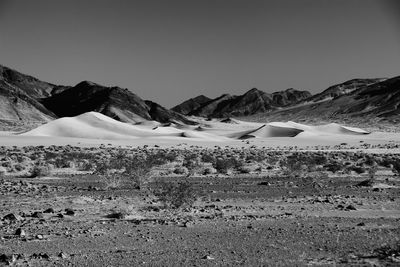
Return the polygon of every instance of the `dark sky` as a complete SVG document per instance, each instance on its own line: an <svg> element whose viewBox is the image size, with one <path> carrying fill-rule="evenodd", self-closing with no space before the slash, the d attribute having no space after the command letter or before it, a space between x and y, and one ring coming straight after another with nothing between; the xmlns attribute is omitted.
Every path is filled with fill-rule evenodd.
<svg viewBox="0 0 400 267"><path fill-rule="evenodd" d="M0 63L52 83L73 85L83 80L89 80L106 85L115 85L128 88L144 99L150 99L168 107L200 94L215 97L223 93L242 94L254 86L269 93L291 87L318 92L333 84L353 78L374 77L388 77L400 75L400 1L372 0L198 0L89 1L79 0L58 1L46 0L0 0Z"/></svg>

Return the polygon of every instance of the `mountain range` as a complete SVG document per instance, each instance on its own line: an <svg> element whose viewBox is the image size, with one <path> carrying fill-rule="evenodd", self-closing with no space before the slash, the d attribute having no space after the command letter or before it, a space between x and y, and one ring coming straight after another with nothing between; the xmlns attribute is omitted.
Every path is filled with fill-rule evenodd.
<svg viewBox="0 0 400 267"><path fill-rule="evenodd" d="M224 94L214 99L201 95L190 99L170 109L164 107L150 100L144 100L126 88L115 87L108 87L88 81L83 81L74 86L58 85L46 82L4 66L0 65L0 123L13 121L22 123L39 122L46 122L61 117L78 115L90 111L96 111L123 122L136 123L146 120L154 120L162 123L197 124L190 116L199 116L211 118L241 117L262 114L268 118L288 117L286 118L348 116L352 117L397 118L400 113L400 76L392 78L355 79L331 86L320 93L313 95L307 91L296 90L292 88L282 91L270 93L254 88L241 95Z"/></svg>

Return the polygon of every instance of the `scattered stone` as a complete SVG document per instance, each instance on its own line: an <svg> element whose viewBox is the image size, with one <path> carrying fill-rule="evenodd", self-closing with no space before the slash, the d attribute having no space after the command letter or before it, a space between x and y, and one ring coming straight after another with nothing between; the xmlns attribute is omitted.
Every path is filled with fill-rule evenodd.
<svg viewBox="0 0 400 267"><path fill-rule="evenodd" d="M358 226L365 226L365 223L363 222L361 222L356 225Z"/></svg>
<svg viewBox="0 0 400 267"><path fill-rule="evenodd" d="M31 216L31 217L38 218L43 218L43 213L41 212L35 211L37 212L34 212Z"/></svg>
<svg viewBox="0 0 400 267"><path fill-rule="evenodd" d="M0 255L0 262L4 263L8 265L12 265L17 259L17 255L13 254L9 255L5 254L1 254L3 255Z"/></svg>
<svg viewBox="0 0 400 267"><path fill-rule="evenodd" d="M210 260L214 260L215 258L213 256L209 255L205 255L202 259Z"/></svg>
<svg viewBox="0 0 400 267"><path fill-rule="evenodd" d="M352 210L357 210L355 206L351 204L349 205L345 208L347 211Z"/></svg>
<svg viewBox="0 0 400 267"><path fill-rule="evenodd" d="M20 221L24 219L20 216L13 213L12 213L5 215L3 218L3 220L16 221Z"/></svg>
<svg viewBox="0 0 400 267"><path fill-rule="evenodd" d="M66 253L62 252L61 251L58 255L58 257L62 258L63 259L67 259L68 257L68 255Z"/></svg>
<svg viewBox="0 0 400 267"><path fill-rule="evenodd" d="M55 213L54 209L53 208L49 208L44 211L42 212L45 213Z"/></svg>
<svg viewBox="0 0 400 267"><path fill-rule="evenodd" d="M65 214L69 216L74 216L75 215L75 211L72 209L69 208L65 209L66 214L65 212Z"/></svg>
<svg viewBox="0 0 400 267"><path fill-rule="evenodd" d="M36 238L40 240L42 240L44 238L43 235L39 234L35 236L37 237Z"/></svg>
<svg viewBox="0 0 400 267"><path fill-rule="evenodd" d="M122 219L126 218L126 215L128 214L121 212L117 212L107 215L107 218L118 219Z"/></svg>
<svg viewBox="0 0 400 267"><path fill-rule="evenodd" d="M15 235L22 237L26 236L26 232L21 228L18 228L15 233Z"/></svg>

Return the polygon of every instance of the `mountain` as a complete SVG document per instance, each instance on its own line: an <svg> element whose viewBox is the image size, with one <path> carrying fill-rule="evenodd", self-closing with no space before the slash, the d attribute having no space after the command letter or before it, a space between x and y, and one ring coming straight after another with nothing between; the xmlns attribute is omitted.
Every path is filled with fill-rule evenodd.
<svg viewBox="0 0 400 267"><path fill-rule="evenodd" d="M354 79L338 84L332 86L328 88L322 92L315 95L306 100L309 101L315 102L329 100L337 97L342 95L349 94L354 91L360 88L368 86L375 83L380 82L385 80L385 78L377 78L373 79Z"/></svg>
<svg viewBox="0 0 400 267"><path fill-rule="evenodd" d="M157 104L150 101L147 103L131 91L118 87L108 87L87 81L83 81L75 86L68 88L63 88L57 93L47 98L41 99L41 103L48 109L52 111L59 117L76 116L86 112L93 111L99 112L110 117L120 121L134 123L145 120L156 120L161 122L178 121L184 123L193 123L181 115L172 111L168 110Z"/></svg>
<svg viewBox="0 0 400 267"><path fill-rule="evenodd" d="M254 88L244 94L239 96L234 96L227 94L225 94L213 100L207 102L192 111L186 114L191 115L209 117L245 116L264 112L293 104L310 97L312 95L307 91L299 91L291 88L284 91L277 92L270 94Z"/></svg>
<svg viewBox="0 0 400 267"><path fill-rule="evenodd" d="M184 116L179 113L172 110L169 110L154 102L147 100L145 102L148 108L148 112L151 118L162 123L175 122L182 123L190 125L194 125L198 123L192 121L188 119Z"/></svg>
<svg viewBox="0 0 400 267"><path fill-rule="evenodd" d="M4 122L5 121L24 122L40 122L49 121L56 117L52 112L48 110L38 101L34 98L30 96L23 90L15 86L0 78L0 120Z"/></svg>
<svg viewBox="0 0 400 267"><path fill-rule="evenodd" d="M203 95L201 95L194 98L192 98L170 109L181 114L186 115L187 115L192 111L200 107L204 104L210 101L211 99Z"/></svg>
<svg viewBox="0 0 400 267"><path fill-rule="evenodd" d="M205 117L209 117L214 116L215 111L220 109L225 106L225 105L237 97L229 94L223 94L223 95L207 102L190 112L189 113L188 115L192 115Z"/></svg>
<svg viewBox="0 0 400 267"><path fill-rule="evenodd" d="M18 88L24 92L28 95L33 98L39 98L46 97L50 96L51 92L55 85L50 83L45 82L33 77L19 72L10 68L0 65L0 80L16 88Z"/></svg>
<svg viewBox="0 0 400 267"><path fill-rule="evenodd" d="M399 118L400 112L400 76L388 79L376 79L364 81L358 86L347 93L331 98L325 99L325 101L313 102L314 96L300 104L282 109L262 114L255 115L249 120L274 120L278 121L287 120L305 121L310 120L314 120L318 121L324 120L331 121L336 119L353 121L368 122L376 120L385 120L393 122L400 122Z"/></svg>
<svg viewBox="0 0 400 267"><path fill-rule="evenodd" d="M0 65L0 118L1 124L8 123L39 122L43 122L51 120L56 117L54 113L45 108L38 100L38 98L48 96L55 85L41 81L31 76L23 74L10 68Z"/></svg>

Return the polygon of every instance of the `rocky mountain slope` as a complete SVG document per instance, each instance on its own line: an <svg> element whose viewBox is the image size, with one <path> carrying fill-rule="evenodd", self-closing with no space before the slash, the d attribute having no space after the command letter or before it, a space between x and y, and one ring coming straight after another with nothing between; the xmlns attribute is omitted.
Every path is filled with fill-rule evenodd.
<svg viewBox="0 0 400 267"><path fill-rule="evenodd" d="M186 115L187 115L192 111L200 107L204 104L213 99L211 99L203 95L201 95L194 98L192 98L170 109L181 114Z"/></svg>
<svg viewBox="0 0 400 267"><path fill-rule="evenodd" d="M146 120L156 120L162 122L176 121L186 123L192 123L183 116L175 112L168 110L161 106L151 101L146 102L132 92L127 89L123 89L118 87L107 87L92 82L84 81L73 87L65 89L61 92L41 100L44 106L55 113L58 117L75 116L86 112L93 111L99 112L110 117L120 121L134 123Z"/></svg>
<svg viewBox="0 0 400 267"><path fill-rule="evenodd" d="M134 123L139 121L148 120L156 120L163 123L170 122L174 122L190 124L195 124L180 114L165 108L151 101L145 101L127 89L123 89L118 87L108 87L86 81L80 83L75 86L56 85L42 81L31 76L23 74L17 71L0 65L0 124L27 124L31 122L46 122L59 117L70 116L75 116L90 111L96 111L121 121Z"/></svg>
<svg viewBox="0 0 400 267"><path fill-rule="evenodd" d="M293 104L310 97L312 95L307 91L300 91L293 89L287 89L287 90L270 94L254 88L244 94L239 96L234 96L227 94L221 96L213 100L207 102L192 111L186 114L191 115L209 117L243 116L264 112Z"/></svg>
<svg viewBox="0 0 400 267"><path fill-rule="evenodd" d="M330 87L320 93L316 94L306 100L309 101L316 102L321 101L330 100L339 96L349 94L354 91L360 88L368 86L375 83L380 82L385 80L385 78L376 78L374 79L354 79L347 81L343 83L337 84Z"/></svg>
<svg viewBox="0 0 400 267"><path fill-rule="evenodd" d="M351 92L317 102L310 101L310 99L318 99L315 96L298 105L262 114L255 115L249 120L275 120L279 121L286 120L304 121L315 120L322 120L331 121L336 119L343 120L348 120L354 122L360 121L364 122L371 122L377 120L383 120L396 123L400 122L400 76L392 78L378 81L378 82L367 83L356 88Z"/></svg>
<svg viewBox="0 0 400 267"><path fill-rule="evenodd" d="M0 80L16 88L18 88L24 92L28 95L33 98L39 98L51 96L51 92L56 85L42 81L29 75L23 74L17 71L7 67L0 65Z"/></svg>

